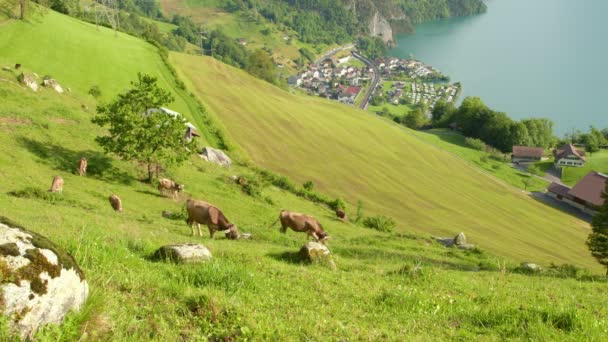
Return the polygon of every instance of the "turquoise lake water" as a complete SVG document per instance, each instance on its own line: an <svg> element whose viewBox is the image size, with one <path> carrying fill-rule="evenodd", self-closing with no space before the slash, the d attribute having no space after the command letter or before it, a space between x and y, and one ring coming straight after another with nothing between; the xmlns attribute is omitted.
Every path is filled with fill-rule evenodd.
<svg viewBox="0 0 608 342"><path fill-rule="evenodd" d="M555 121L555 133L561 135L574 129L587 130L590 124L600 128L608 128L608 23L605 18L608 13L608 0L487 0L488 12L478 16L442 20L418 25L414 35L401 35L397 37L397 46L388 53L393 56L407 58L411 52L415 58L434 66L451 77L452 82L460 81L464 86L460 101L466 96L478 96L494 110L506 112L514 119L533 117L546 117Z"/></svg>

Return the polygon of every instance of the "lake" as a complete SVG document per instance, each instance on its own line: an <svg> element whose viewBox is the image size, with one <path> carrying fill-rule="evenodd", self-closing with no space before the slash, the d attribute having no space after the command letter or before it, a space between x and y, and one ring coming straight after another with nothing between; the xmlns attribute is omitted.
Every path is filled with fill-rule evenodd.
<svg viewBox="0 0 608 342"><path fill-rule="evenodd" d="M491 109L506 112L514 119L533 117L546 117L555 121L555 134L562 135L575 129L587 130L590 124L602 128L608 127L608 112L606 102L608 98L608 25L605 20L608 12L608 0L487 0L488 12L478 16L440 20L416 26L416 33L412 35L401 35L397 37L397 47L389 51L389 55L406 59L411 52L415 58L434 66L450 77L452 82L462 82L463 90L460 100L467 96L479 96Z"/></svg>

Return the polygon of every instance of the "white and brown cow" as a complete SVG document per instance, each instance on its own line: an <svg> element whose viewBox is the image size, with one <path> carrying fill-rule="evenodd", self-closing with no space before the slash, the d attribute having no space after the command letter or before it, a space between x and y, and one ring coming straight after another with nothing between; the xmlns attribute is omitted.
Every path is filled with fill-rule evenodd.
<svg viewBox="0 0 608 342"><path fill-rule="evenodd" d="M85 175L87 170L87 159L85 158L81 158L79 162L79 166L77 170L78 173L80 177L81 176Z"/></svg>
<svg viewBox="0 0 608 342"><path fill-rule="evenodd" d="M179 184L169 179L164 178L160 178L159 180L158 178L158 189L162 195L167 195L168 192L174 200L175 199L177 198L179 192L180 192L184 189L184 185L183 184Z"/></svg>
<svg viewBox="0 0 608 342"><path fill-rule="evenodd" d="M60 176L54 176L52 182L51 188L50 188L49 192L55 193L56 192L62 193L62 190L64 182L63 178Z"/></svg>
<svg viewBox="0 0 608 342"><path fill-rule="evenodd" d="M307 239L310 237L321 243L325 243L329 238L328 234L324 230L321 224L313 217L304 214L282 210L278 219L281 223L281 233L286 233L287 228L290 228L294 231L307 233Z"/></svg>
<svg viewBox="0 0 608 342"><path fill-rule="evenodd" d="M186 207L188 215L186 222L191 228L193 237L195 235L194 224L198 225L197 226L199 236L202 236L202 232L200 228L200 224L206 225L209 228L210 238L213 238L216 231L218 230L226 232L228 238L233 239L238 239L240 235L237 226L229 222L229 221L219 208L209 203L198 200L188 199L186 203Z"/></svg>

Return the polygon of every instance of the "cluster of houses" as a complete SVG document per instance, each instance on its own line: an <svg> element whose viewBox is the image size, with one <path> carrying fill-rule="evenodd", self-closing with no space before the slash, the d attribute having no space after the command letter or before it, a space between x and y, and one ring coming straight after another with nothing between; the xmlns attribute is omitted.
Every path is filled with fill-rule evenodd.
<svg viewBox="0 0 608 342"><path fill-rule="evenodd" d="M547 195L572 206L587 214L594 215L599 207L604 203L602 195L608 181L608 175L600 173L595 171L591 171L573 187L562 184L556 182L552 182L547 189ZM573 144L567 144L558 148L553 151L554 161L555 168L566 167L583 167L587 161L584 151L577 149ZM512 152L512 161L515 163L532 163L548 159L544 155L544 149L538 147L518 146L514 146Z"/></svg>
<svg viewBox="0 0 608 342"><path fill-rule="evenodd" d="M375 60L374 62L380 71L382 76L387 79L396 78L402 78L402 76L406 76L408 78L413 80L418 79L433 80L445 80L446 78L441 72L433 67L416 60L410 59L401 59L393 57L383 57Z"/></svg>
<svg viewBox="0 0 608 342"><path fill-rule="evenodd" d="M399 104L402 98L407 98L407 103L414 104L424 104L428 105L430 109L434 108L436 102L442 99L448 102L454 102L460 89L459 83L446 85L437 85L429 83L416 83L406 84L406 82L400 81L392 83L392 88L386 92L387 102L395 105ZM382 92L382 86L379 86L378 92Z"/></svg>
<svg viewBox="0 0 608 342"><path fill-rule="evenodd" d="M312 94L349 104L353 104L355 99L361 90L360 83L365 80L369 80L373 70L367 67L344 66L340 66L342 59L335 62L329 58L317 65L310 65L307 70L291 77L288 80L289 85L307 90L309 94Z"/></svg>
<svg viewBox="0 0 608 342"><path fill-rule="evenodd" d="M554 161L554 166L557 168L566 166L579 167L584 166L587 161L584 151L577 149L573 144L566 144L553 151ZM512 162L517 164L522 163L533 163L549 159L544 156L544 148L540 147L520 146L513 146L512 151Z"/></svg>
<svg viewBox="0 0 608 342"><path fill-rule="evenodd" d="M410 98L410 103L417 104L426 104L432 109L438 100L443 99L447 102L454 102L460 89L460 84L456 83L457 84L441 85L436 87L434 84L426 83L411 83L411 91L405 94Z"/></svg>

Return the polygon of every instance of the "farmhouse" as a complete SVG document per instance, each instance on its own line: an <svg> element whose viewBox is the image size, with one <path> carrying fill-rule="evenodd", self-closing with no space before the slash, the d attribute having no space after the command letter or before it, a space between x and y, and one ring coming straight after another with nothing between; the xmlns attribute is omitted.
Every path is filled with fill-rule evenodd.
<svg viewBox="0 0 608 342"><path fill-rule="evenodd" d="M512 163L521 163L534 162L541 161L543 156L544 149L539 147L517 146L512 146Z"/></svg>
<svg viewBox="0 0 608 342"><path fill-rule="evenodd" d="M552 197L564 202L586 213L594 215L599 207L605 202L601 195L605 188L608 181L608 175L593 171L589 173L572 188L562 184L554 183L550 184L547 190L547 194Z"/></svg>
<svg viewBox="0 0 608 342"><path fill-rule="evenodd" d="M554 153L555 160L554 163L556 167L565 166L572 166L579 167L584 166L587 160L584 151L579 150L571 144L566 144L555 150Z"/></svg>

